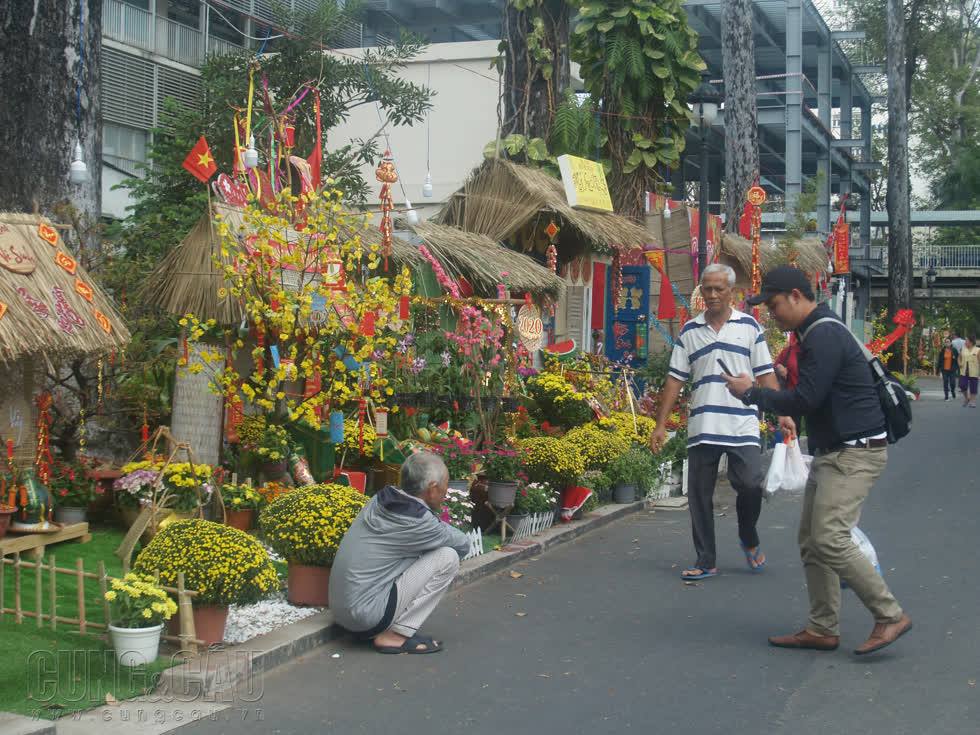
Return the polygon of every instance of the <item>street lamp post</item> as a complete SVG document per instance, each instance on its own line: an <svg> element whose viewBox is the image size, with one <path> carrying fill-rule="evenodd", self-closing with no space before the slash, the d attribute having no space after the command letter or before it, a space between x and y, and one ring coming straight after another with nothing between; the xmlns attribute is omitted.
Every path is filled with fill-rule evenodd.
<svg viewBox="0 0 980 735"><path fill-rule="evenodd" d="M931 263L926 273L927 284L929 291L929 307L930 317L934 322L934 292L933 287L938 274Z"/></svg>
<svg viewBox="0 0 980 735"><path fill-rule="evenodd" d="M708 187L708 157L707 138L709 129L716 119L723 95L709 82L707 73L704 73L701 84L687 97L691 106L694 119L698 122L701 134L700 175L699 193L700 197L698 240L698 278L703 272L707 260Z"/></svg>

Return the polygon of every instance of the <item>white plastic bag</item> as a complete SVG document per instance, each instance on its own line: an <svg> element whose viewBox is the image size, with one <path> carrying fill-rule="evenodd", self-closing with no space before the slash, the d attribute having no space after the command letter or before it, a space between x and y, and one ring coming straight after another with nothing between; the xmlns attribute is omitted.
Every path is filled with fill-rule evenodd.
<svg viewBox="0 0 980 735"><path fill-rule="evenodd" d="M881 573L881 569L876 551L868 537L856 526L851 529L851 538L861 551L865 557L869 560L879 574Z"/></svg>
<svg viewBox="0 0 980 735"><path fill-rule="evenodd" d="M862 553L874 567L877 572L881 575L881 569L876 551L868 537L856 526L851 529L850 533L852 540L858 547ZM848 585L841 580L841 589L847 589Z"/></svg>
<svg viewBox="0 0 980 735"><path fill-rule="evenodd" d="M765 491L768 496L779 490L799 492L804 489L808 478L809 466L800 449L797 441L793 440L788 443L780 443L775 446L771 463L766 476Z"/></svg>

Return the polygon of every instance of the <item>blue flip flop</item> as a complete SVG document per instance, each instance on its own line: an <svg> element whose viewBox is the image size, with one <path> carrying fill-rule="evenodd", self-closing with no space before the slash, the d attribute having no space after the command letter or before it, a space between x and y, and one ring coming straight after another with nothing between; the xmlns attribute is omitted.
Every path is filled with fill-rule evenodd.
<svg viewBox="0 0 980 735"><path fill-rule="evenodd" d="M700 572L700 574L681 574L681 578L687 581L694 581L713 577L717 576L717 572L712 572L702 567L694 567L684 570L686 572Z"/></svg>
<svg viewBox="0 0 980 735"><path fill-rule="evenodd" d="M766 559L756 566L751 563L754 561L758 561L759 556L762 552L761 545L759 546L754 554L746 550L745 546L741 540L739 540L739 544L742 550L745 555L747 564L752 571L759 571L766 565Z"/></svg>

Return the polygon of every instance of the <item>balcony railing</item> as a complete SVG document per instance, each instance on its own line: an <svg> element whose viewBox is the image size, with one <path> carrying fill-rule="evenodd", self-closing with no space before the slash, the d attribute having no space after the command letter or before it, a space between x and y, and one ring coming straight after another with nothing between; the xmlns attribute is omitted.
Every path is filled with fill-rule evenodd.
<svg viewBox="0 0 980 735"><path fill-rule="evenodd" d="M954 246L926 246L913 248L913 267L914 271L927 270L930 266L940 271L944 269L949 270L980 269L980 245L958 245ZM888 248L883 246L872 246L871 251L872 259L880 259L884 268L888 266Z"/></svg>
<svg viewBox="0 0 980 735"><path fill-rule="evenodd" d="M207 54L226 54L242 49L238 45L208 35L206 48L203 34L198 30L162 17L154 17L151 13L118 0L103 0L103 36L159 54L178 62L197 67L201 66Z"/></svg>

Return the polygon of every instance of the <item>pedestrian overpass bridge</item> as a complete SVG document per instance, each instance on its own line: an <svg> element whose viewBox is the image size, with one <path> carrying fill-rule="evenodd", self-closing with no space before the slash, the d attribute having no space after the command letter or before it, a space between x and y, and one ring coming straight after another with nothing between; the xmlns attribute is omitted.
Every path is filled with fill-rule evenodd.
<svg viewBox="0 0 980 735"><path fill-rule="evenodd" d="M980 299L980 245L958 245L954 246L922 246L913 248L913 269L914 279L913 298L924 300L931 298L943 300L952 299ZM881 246L872 246L869 260L864 260L864 250L852 249L851 254L852 260L868 265L873 275L871 279L871 298L886 298L888 291L888 248ZM930 274L933 278L930 290Z"/></svg>

